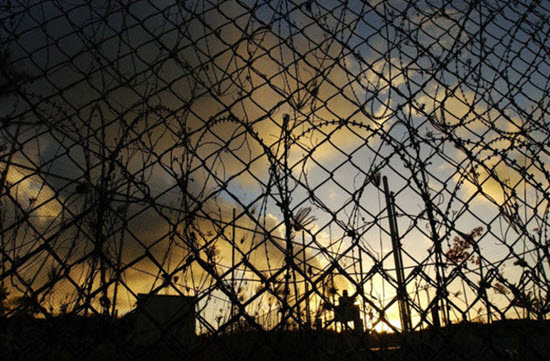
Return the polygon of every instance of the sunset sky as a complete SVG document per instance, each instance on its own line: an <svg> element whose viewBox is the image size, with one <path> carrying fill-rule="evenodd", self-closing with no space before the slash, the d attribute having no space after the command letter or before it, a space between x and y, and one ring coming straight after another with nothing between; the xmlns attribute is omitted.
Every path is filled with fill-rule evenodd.
<svg viewBox="0 0 550 361"><path fill-rule="evenodd" d="M57 314L63 302L78 306L77 288L94 290L93 306L100 311L101 283L93 251L101 238L104 262L109 265L107 294L115 299L120 313L131 311L137 294L154 291L198 295L202 317L214 327L218 313L228 317L231 301L221 289L234 287L244 302L267 286L244 262L232 276L232 241L238 242L237 263L245 257L252 267L275 283L282 281L286 243L285 208L291 218L309 206L314 221L302 231L291 231L297 267L309 273L309 287L331 283L330 269L337 264L357 283L365 276L365 304L384 308L396 298L395 269L383 187L372 182L375 172L387 177L395 199L408 295L418 309L412 311L414 327L435 295L434 238L441 239L443 253L448 252L454 238L483 227L478 242L489 301L509 317L521 317L523 309L510 307L514 294L502 295L491 288L497 283L520 286L544 299L548 284L527 276L550 271L541 249L548 244L549 169L548 82L548 2L534 8L500 8L499 2L478 7L462 1L417 2L389 1L279 1L219 1L39 2L19 3L0 17L1 61L7 65L1 74L0 117L6 120L0 131L0 169L6 190L1 196L2 278L19 296L34 289ZM452 320L487 314L479 295L480 268L468 260L458 267L444 257ZM275 300L267 292L246 307L249 314L265 314ZM396 301L386 312L386 323L401 328ZM356 293L355 285L340 274L335 277L335 288ZM291 299L305 290L304 278L293 275ZM194 256L216 265L220 281ZM162 273L173 273L172 286L162 288ZM326 290L320 289L310 304L317 309ZM49 270L60 276L52 285ZM384 270L372 271L379 260ZM375 313L368 326L383 316ZM196 241L198 257L189 245ZM307 262L303 264L302 236ZM243 281L231 287L232 277ZM117 266L124 270L116 281ZM233 235L233 209L237 218Z"/></svg>

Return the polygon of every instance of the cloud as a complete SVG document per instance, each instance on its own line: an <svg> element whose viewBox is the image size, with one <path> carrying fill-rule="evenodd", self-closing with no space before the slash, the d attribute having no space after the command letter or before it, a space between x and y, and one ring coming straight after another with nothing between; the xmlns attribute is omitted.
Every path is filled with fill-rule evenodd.
<svg viewBox="0 0 550 361"><path fill-rule="evenodd" d="M3 200L6 202L3 207L5 227L13 222L20 222L27 217L34 226L43 231L50 226L58 218L61 213L63 208L62 201L58 198L54 189L39 175L25 168L14 165L10 165L7 172L5 185L7 192L10 196L9 201L7 196L3 194Z"/></svg>

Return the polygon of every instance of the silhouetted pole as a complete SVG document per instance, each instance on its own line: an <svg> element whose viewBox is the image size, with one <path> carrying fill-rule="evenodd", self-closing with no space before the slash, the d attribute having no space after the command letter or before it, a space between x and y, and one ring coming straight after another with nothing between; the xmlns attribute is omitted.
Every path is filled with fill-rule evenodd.
<svg viewBox="0 0 550 361"><path fill-rule="evenodd" d="M231 280L231 284L233 292L235 292L235 258L236 238L235 234L236 230L236 211L233 207L232 214L232 249ZM231 319L233 319L234 315L234 310L235 306L232 302L231 307ZM233 330L234 323L233 322L231 329Z"/></svg>
<svg viewBox="0 0 550 361"><path fill-rule="evenodd" d="M293 258L294 256L292 238L292 215L290 209L290 202L291 200L289 186L288 182L289 176L288 154L290 145L290 134L291 132L289 126L290 117L286 114L283 117L284 148L283 159L284 175L280 186L281 196L281 205L284 217L285 231L285 241L286 245L285 250L285 274L284 278L285 282L284 286L283 303L281 311L281 324L283 329L286 330L288 325L288 317L287 312L291 311L289 308L289 301L290 287L289 283L293 266Z"/></svg>
<svg viewBox="0 0 550 361"><path fill-rule="evenodd" d="M367 314L366 309L366 304L364 288L365 287L364 282L364 278L362 254L362 247L359 245L358 249L359 253L359 257L360 277L360 294L363 305L364 327L363 329L366 329L367 324L366 323L366 318Z"/></svg>
<svg viewBox="0 0 550 361"><path fill-rule="evenodd" d="M409 332L411 329L411 323L409 306L407 300L407 295L401 250L401 246L398 233L393 193L390 193L386 175L383 179L387 208L390 231L392 242L394 259L398 284L397 291L398 302L402 327L404 332Z"/></svg>
<svg viewBox="0 0 550 361"><path fill-rule="evenodd" d="M298 284L296 274L296 268L292 268L292 272L294 287L295 298L296 316L300 323L302 322L301 317L301 312L299 294ZM296 254L296 258L298 258L299 254Z"/></svg>
<svg viewBox="0 0 550 361"><path fill-rule="evenodd" d="M305 292L306 298L305 302L306 318L307 328L311 328L311 324L310 305L309 302L309 291L308 278L306 277L307 273L307 264L306 255L305 238L304 231L302 231L302 241L303 265Z"/></svg>

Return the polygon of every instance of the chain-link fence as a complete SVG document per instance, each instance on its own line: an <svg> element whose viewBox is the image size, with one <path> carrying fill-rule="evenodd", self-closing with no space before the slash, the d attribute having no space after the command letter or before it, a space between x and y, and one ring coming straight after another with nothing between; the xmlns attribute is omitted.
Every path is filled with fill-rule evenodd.
<svg viewBox="0 0 550 361"><path fill-rule="evenodd" d="M550 271L549 237L550 121L550 3L545 1L261 0L64 1L0 0L0 337L2 353L9 359L33 359L350 360L545 360L549 353Z"/></svg>

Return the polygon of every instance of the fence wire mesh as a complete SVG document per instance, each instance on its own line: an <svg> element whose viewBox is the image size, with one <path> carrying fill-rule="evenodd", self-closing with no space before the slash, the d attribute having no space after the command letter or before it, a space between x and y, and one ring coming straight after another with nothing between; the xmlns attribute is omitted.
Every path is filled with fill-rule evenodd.
<svg viewBox="0 0 550 361"><path fill-rule="evenodd" d="M550 3L546 1L313 0L0 1L0 339L5 359L169 359L250 360L261 359L432 360L545 360L549 353L549 207Z"/></svg>

